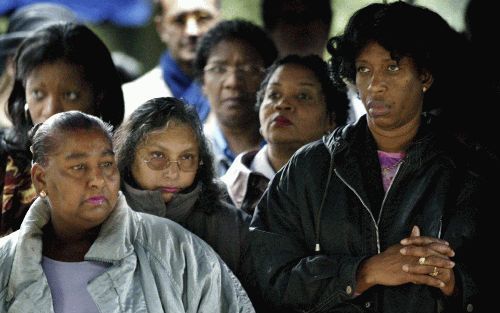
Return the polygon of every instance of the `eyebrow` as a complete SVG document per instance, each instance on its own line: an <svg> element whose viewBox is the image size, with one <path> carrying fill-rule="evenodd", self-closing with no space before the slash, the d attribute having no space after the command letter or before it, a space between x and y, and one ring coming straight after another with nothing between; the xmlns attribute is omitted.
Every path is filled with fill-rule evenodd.
<svg viewBox="0 0 500 313"><path fill-rule="evenodd" d="M89 156L89 154L85 152L74 152L76 153L71 153L65 156L65 160L75 160L84 158ZM115 154L112 149L107 149L101 153L101 156L114 156Z"/></svg>
<svg viewBox="0 0 500 313"><path fill-rule="evenodd" d="M313 87L318 85L317 83L303 82L299 82L299 85L304 86L309 86ZM269 84L271 86L278 85L276 86L281 86L281 83L279 82L274 82Z"/></svg>

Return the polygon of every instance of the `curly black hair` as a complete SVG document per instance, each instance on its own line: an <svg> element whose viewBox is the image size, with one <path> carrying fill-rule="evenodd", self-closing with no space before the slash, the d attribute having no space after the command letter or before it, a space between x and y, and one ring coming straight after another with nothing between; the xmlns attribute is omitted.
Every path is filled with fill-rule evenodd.
<svg viewBox="0 0 500 313"><path fill-rule="evenodd" d="M463 95L458 95L456 90L465 84L465 79L459 77L471 71L467 69L467 54L469 49L464 37L453 29L440 15L426 8L398 1L386 4L379 3L371 4L357 11L350 19L342 35L331 38L327 46L328 51L331 55L330 63L334 82L338 85L345 85L345 80L351 83L355 82L356 75L355 62L362 49L372 42L376 42L389 51L393 60L399 60L403 57L410 57L415 63L419 72L428 71L433 77L433 85L426 94L424 103L423 112L441 108L447 103L459 100Z"/></svg>
<svg viewBox="0 0 500 313"><path fill-rule="evenodd" d="M338 127L347 124L349 105L349 101L345 89L334 85L330 75L328 64L322 59L316 55L301 56L295 55L289 55L278 60L271 65L266 72L266 75L260 86L257 96L256 108L259 109L264 99L266 89L272 75L281 66L288 64L295 64L300 65L312 71L318 80L320 82L325 99L328 115L335 113L335 121Z"/></svg>
<svg viewBox="0 0 500 313"><path fill-rule="evenodd" d="M163 97L159 98L154 98L149 100L137 108L120 127L116 132L114 136L117 164L122 178L125 182L133 186L137 186L131 174L131 167L135 160L135 152L137 148L151 132L163 128L171 121L192 127L199 145L200 161L202 163L198 169L193 185L201 181L202 189L200 197L197 202L197 207L201 208L206 211L213 210L216 202L222 198L223 193L222 189L215 179L215 173L213 157L210 148L209 143L204 134L202 126L198 116L194 108L185 104L183 101L172 97Z"/></svg>
<svg viewBox="0 0 500 313"><path fill-rule="evenodd" d="M262 28L248 21L240 19L233 19L220 22L207 32L200 40L198 44L194 63L194 67L196 75L199 78L203 76L203 70L212 51L215 46L222 41L239 40L246 42L258 52L262 58L265 67L268 67L277 57L278 53L275 44Z"/></svg>

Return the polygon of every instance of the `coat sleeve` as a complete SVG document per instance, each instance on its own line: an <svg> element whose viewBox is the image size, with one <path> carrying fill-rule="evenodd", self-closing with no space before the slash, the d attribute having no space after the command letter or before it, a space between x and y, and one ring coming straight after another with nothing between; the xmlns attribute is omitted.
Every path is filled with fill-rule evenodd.
<svg viewBox="0 0 500 313"><path fill-rule="evenodd" d="M205 312L220 313L256 313L247 294L239 281L226 264L212 251L214 255L208 258L217 260L212 262L212 270L202 277L197 277L198 285L196 288L200 294L196 297L189 297L187 301L196 301L188 305L188 312L199 313ZM202 259L197 262L203 262Z"/></svg>
<svg viewBox="0 0 500 313"><path fill-rule="evenodd" d="M349 305L345 301L352 299L357 269L363 258L344 254L329 255L315 252L315 227L314 223L326 183L326 176L321 174L328 171L329 161L329 154L323 146L323 156L319 157L314 153L305 152L296 154L281 171L277 173L258 205L251 223L249 238L249 259L245 264L245 277L254 276L253 283L259 294L258 298L266 304L286 311L297 310L315 312L326 312L335 306Z"/></svg>

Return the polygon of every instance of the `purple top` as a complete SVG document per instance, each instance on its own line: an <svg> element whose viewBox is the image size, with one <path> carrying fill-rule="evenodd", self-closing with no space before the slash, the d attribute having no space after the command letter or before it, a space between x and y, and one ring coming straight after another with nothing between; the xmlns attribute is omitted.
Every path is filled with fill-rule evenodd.
<svg viewBox="0 0 500 313"><path fill-rule="evenodd" d="M87 289L87 283L104 272L110 264L99 262L84 261L82 262L63 262L51 259L44 256L42 260L42 267L47 279L53 301L54 313L99 313L98 309Z"/></svg>
<svg viewBox="0 0 500 313"><path fill-rule="evenodd" d="M387 192L399 168L399 166L402 162L406 154L403 152L394 152L396 153L386 152L378 150L378 156L381 169L384 191Z"/></svg>

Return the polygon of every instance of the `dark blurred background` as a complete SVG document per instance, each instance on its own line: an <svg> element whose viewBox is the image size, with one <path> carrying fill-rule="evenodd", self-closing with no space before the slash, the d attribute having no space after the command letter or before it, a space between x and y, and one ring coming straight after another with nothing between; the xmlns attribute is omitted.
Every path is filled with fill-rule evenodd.
<svg viewBox="0 0 500 313"><path fill-rule="evenodd" d="M15 8L29 3L40 2L49 2L64 3L75 11L83 21L97 33L106 43L111 51L120 51L133 57L142 63L143 72L149 70L158 63L158 57L165 47L159 40L152 21L153 11L152 0L51 0L47 1L35 0L0 0L0 33L5 32L8 16ZM422 0L420 1L406 1L428 7L442 15L456 30L460 31L464 30L464 13L468 0ZM221 0L223 17L227 19L237 17L247 19L261 25L260 11L259 6L261 0ZM367 4L381 1L353 0L332 0L334 13L331 29L331 34L339 33L352 13Z"/></svg>

